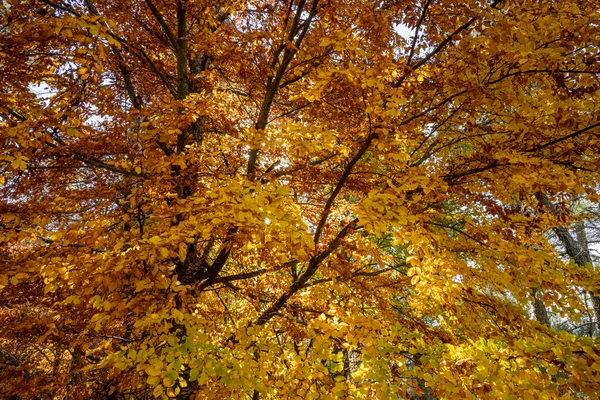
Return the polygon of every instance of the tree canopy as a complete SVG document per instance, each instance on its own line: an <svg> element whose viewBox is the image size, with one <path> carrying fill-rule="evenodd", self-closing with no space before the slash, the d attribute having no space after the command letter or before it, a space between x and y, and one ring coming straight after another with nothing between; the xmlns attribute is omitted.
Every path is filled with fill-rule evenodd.
<svg viewBox="0 0 600 400"><path fill-rule="evenodd" d="M568 228L591 217L585 210L598 204L600 157L600 8L595 1L513 0L3 0L0 9L0 396L17 399L99 398L260 399L567 399L596 398L600 392L600 340L555 327L547 317L578 322L587 314L596 325L600 314L600 273ZM568 257L563 256L551 238L552 231L561 241Z"/></svg>

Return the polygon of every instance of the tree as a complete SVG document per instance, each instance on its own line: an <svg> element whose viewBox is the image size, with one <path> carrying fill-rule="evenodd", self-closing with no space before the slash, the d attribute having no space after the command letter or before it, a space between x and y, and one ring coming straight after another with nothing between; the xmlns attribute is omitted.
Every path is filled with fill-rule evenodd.
<svg viewBox="0 0 600 400"><path fill-rule="evenodd" d="M535 320L530 310L534 303L570 320L580 318L586 307L575 287L600 297L599 274L592 266L565 262L544 234L578 221L568 206L575 201L598 202L600 86L600 9L591 1L430 0L414 1L316 0L144 0L5 0L0 7L0 121L0 233L0 394L17 398L308 398L580 398L600 393L600 345L598 339L555 330Z"/></svg>
<svg viewBox="0 0 600 400"><path fill-rule="evenodd" d="M581 267L593 268L597 262L596 247L598 231L597 227L598 215L597 208L580 201L574 201L572 206L580 218L572 227L556 226L553 230L555 246L561 249L561 254L565 257L572 259L574 263ZM600 298L593 293L582 290L580 294L583 298L586 310L581 321L573 321L569 319L559 318L555 323L559 329L565 329L571 332L583 332L590 336L597 335L598 324L600 312ZM547 311L543 302L541 292L536 291L536 318L541 322L551 325ZM556 214L562 210L552 205L544 194L537 194L538 200Z"/></svg>

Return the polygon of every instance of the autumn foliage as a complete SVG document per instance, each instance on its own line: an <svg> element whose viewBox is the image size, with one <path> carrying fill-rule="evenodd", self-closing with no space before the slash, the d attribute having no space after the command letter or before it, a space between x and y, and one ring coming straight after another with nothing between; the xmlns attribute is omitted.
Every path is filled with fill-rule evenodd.
<svg viewBox="0 0 600 400"><path fill-rule="evenodd" d="M595 399L600 391L600 343L597 338L555 328L546 315L578 322L585 312L600 318L600 274L588 258L580 258L561 229L589 217L581 204L597 205L600 180L600 8L595 1L505 0L4 0L0 8L0 397L15 399L295 399ZM554 231L568 248L565 257L549 239ZM583 293L596 308L589 312Z"/></svg>

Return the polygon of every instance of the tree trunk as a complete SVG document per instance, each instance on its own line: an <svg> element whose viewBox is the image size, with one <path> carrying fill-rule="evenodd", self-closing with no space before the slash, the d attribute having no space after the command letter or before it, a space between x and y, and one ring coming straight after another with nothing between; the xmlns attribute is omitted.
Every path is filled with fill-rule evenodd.
<svg viewBox="0 0 600 400"><path fill-rule="evenodd" d="M550 327L550 322L546 307L543 301L542 296L542 290L533 287L532 292L534 300L533 302L534 306L534 314L537 321L549 327Z"/></svg>
<svg viewBox="0 0 600 400"><path fill-rule="evenodd" d="M563 245L570 258L579 266L593 268L591 256L589 250L589 246L583 222L579 222L576 226L577 241L566 227L560 226L554 228L554 231ZM600 296L596 296L591 292L589 292L592 302L597 327L600 332ZM556 214L557 210L550 202L545 194L537 192L536 197L551 213Z"/></svg>

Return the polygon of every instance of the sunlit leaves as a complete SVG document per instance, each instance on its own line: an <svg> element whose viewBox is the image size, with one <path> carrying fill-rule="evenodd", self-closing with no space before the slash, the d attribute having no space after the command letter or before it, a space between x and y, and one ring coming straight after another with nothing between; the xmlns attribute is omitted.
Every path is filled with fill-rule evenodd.
<svg viewBox="0 0 600 400"><path fill-rule="evenodd" d="M181 8L164 0L141 1L4 2L0 7L0 79L6 87L0 90L0 330L1 396L72 398L76 396L167 398L193 393L196 398L413 398L427 393L435 398L579 398L599 391L600 359L597 339L549 328L532 318L531 305L536 292L553 319L575 321L591 314L581 293L598 294L600 277L593 265L570 263L549 243L547 231L591 217L578 204L598 202L598 26L600 16L594 2L358 1L181 1ZM541 206L537 194L545 192L557 209Z"/></svg>

